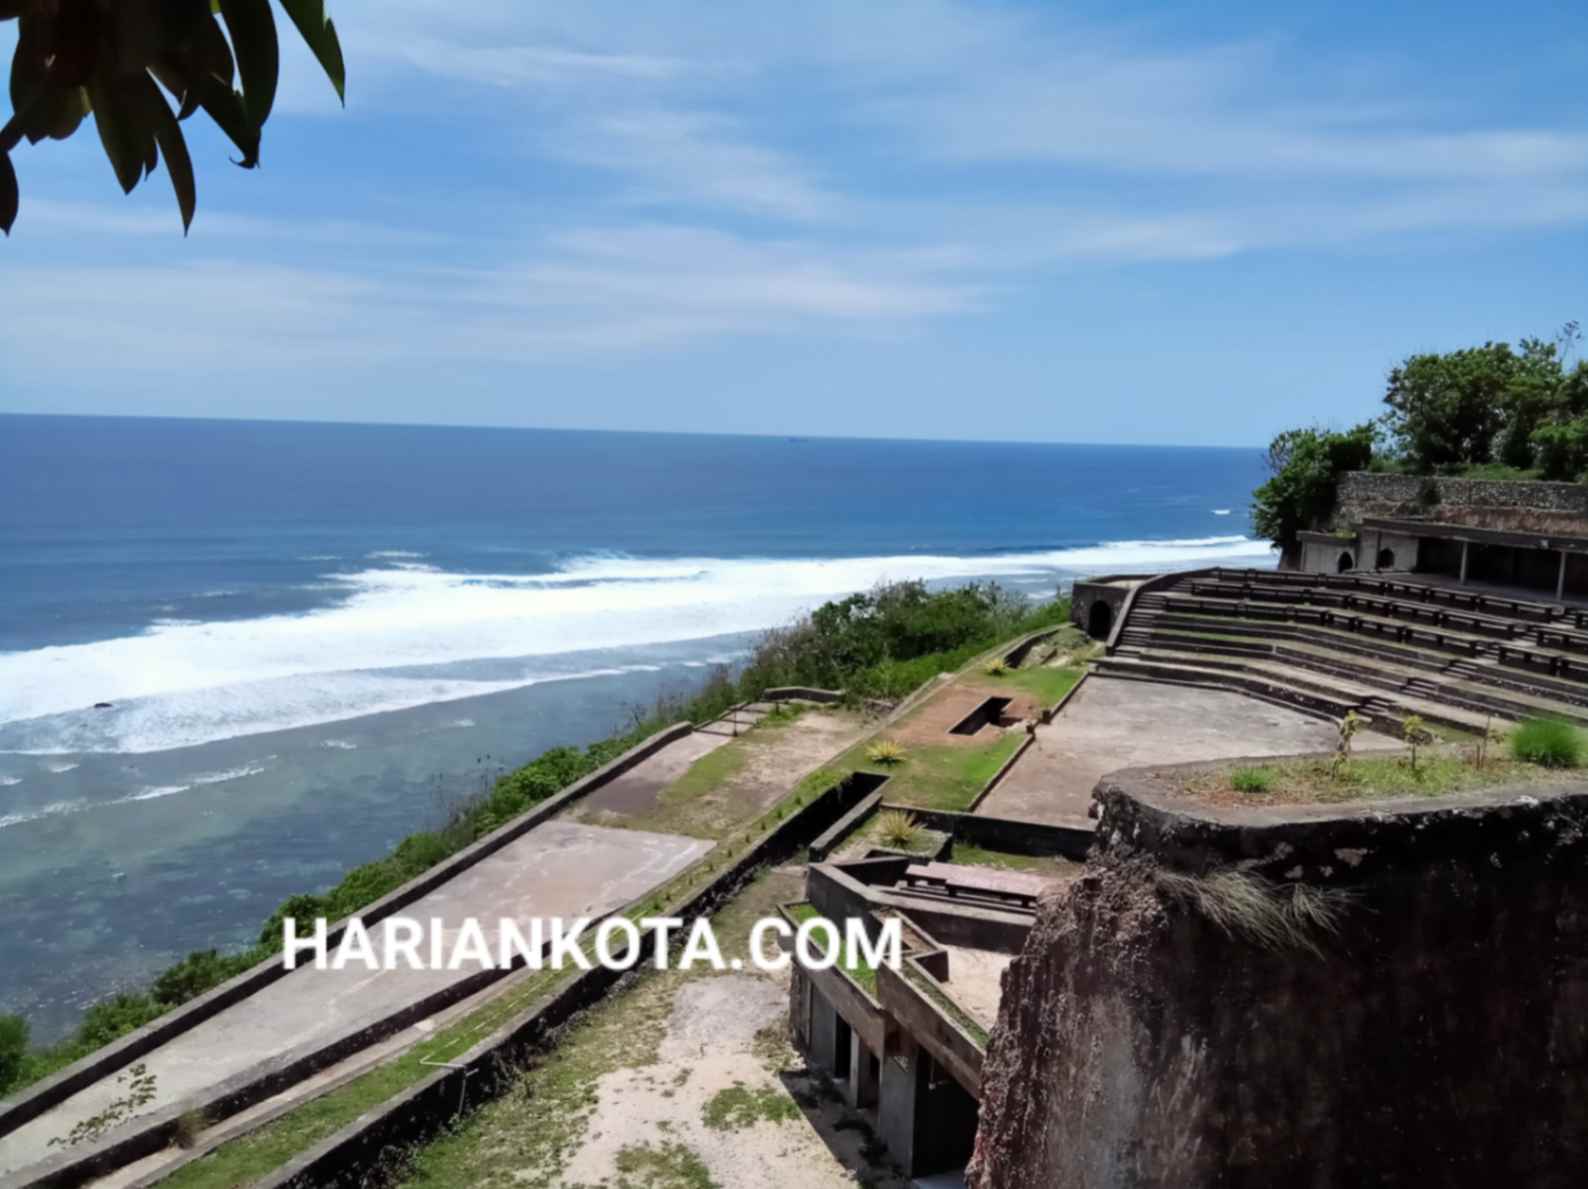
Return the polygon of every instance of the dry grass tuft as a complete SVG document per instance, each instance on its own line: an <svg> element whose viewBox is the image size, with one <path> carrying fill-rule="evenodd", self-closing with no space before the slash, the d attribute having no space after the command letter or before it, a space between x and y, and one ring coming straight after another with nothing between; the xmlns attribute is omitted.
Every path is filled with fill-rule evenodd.
<svg viewBox="0 0 1588 1189"><path fill-rule="evenodd" d="M920 827L914 816L906 812L895 810L888 810L878 816L878 836L884 844L897 848L906 849L912 846L918 841L920 834Z"/></svg>
<svg viewBox="0 0 1588 1189"><path fill-rule="evenodd" d="M1228 936L1243 938L1271 951L1299 950L1321 957L1320 935L1338 935L1343 915L1351 900L1350 894L1339 890L1314 888L1303 884L1283 885L1249 873L1227 870L1201 876L1161 871L1156 878L1160 887L1192 903Z"/></svg>

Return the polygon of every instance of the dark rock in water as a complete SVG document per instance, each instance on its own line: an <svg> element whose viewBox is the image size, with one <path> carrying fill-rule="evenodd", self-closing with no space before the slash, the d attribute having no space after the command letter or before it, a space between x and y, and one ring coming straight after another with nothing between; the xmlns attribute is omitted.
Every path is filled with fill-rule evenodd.
<svg viewBox="0 0 1588 1189"><path fill-rule="evenodd" d="M106 709L112 707L112 703L106 702L95 702L93 709Z"/></svg>

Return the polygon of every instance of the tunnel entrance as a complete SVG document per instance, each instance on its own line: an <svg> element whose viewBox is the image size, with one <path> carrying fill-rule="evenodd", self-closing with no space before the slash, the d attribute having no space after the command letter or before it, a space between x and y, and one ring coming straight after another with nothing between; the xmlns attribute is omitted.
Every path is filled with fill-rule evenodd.
<svg viewBox="0 0 1588 1189"><path fill-rule="evenodd" d="M1098 639L1106 639L1111 629L1113 614L1112 608L1105 601L1097 600L1089 608L1087 630L1090 637Z"/></svg>
<svg viewBox="0 0 1588 1189"><path fill-rule="evenodd" d="M1376 561L1376 567L1379 569L1395 569L1395 555L1392 549L1384 548L1379 550Z"/></svg>
<svg viewBox="0 0 1588 1189"><path fill-rule="evenodd" d="M1341 552L1337 561L1337 573L1345 573L1351 571L1354 567L1353 558L1349 552Z"/></svg>

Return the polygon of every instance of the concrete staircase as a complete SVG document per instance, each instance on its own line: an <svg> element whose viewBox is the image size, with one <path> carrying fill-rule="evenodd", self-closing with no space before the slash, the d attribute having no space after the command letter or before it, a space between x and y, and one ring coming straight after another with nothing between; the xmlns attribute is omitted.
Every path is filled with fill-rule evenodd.
<svg viewBox="0 0 1588 1189"><path fill-rule="evenodd" d="M1137 594L1111 654L1095 663L1098 672L1115 677L1237 689L1250 695L1337 719L1352 709L1393 734L1406 716L1416 714L1427 723L1465 731L1482 731L1491 722L1543 716L1588 723L1588 635L1581 631L1581 614L1571 609L1428 588L1407 575L1342 578L1255 571L1201 571Z"/></svg>

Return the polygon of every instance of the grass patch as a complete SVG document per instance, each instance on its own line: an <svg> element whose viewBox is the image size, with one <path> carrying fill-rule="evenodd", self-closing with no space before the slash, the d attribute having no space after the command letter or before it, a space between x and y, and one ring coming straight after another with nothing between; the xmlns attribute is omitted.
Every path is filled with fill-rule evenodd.
<svg viewBox="0 0 1588 1189"><path fill-rule="evenodd" d="M660 1145L646 1144L628 1145L618 1152L615 1162L619 1177L616 1189L718 1189L717 1183L711 1178L705 1165L691 1149L675 1140Z"/></svg>
<svg viewBox="0 0 1588 1189"><path fill-rule="evenodd" d="M1479 769L1465 756L1423 752L1414 770L1405 756L1369 756L1353 758L1336 770L1327 758L1276 761L1259 769L1219 769L1190 778L1185 787L1188 793L1216 802L1238 796L1241 803L1331 803L1380 798L1435 797L1506 783L1538 778L1543 774L1535 766L1492 759ZM1253 772L1265 773L1269 780L1263 789L1238 787L1237 779L1249 784Z"/></svg>
<svg viewBox="0 0 1588 1189"><path fill-rule="evenodd" d="M1010 685L1030 695L1044 708L1050 707L1065 695L1079 682L1085 670L1078 666L1041 666L1008 671L993 679L1000 685Z"/></svg>
<svg viewBox="0 0 1588 1189"><path fill-rule="evenodd" d="M962 842L956 841L947 861L955 864L1043 874L1058 874L1070 861L1052 856L1036 856L993 850Z"/></svg>
<svg viewBox="0 0 1588 1189"><path fill-rule="evenodd" d="M750 1089L737 1081L734 1086L717 1092L703 1107L702 1120L707 1127L718 1130L736 1130L762 1122L781 1123L800 1118L802 1113L797 1103L787 1094L772 1088Z"/></svg>
<svg viewBox="0 0 1588 1189"><path fill-rule="evenodd" d="M1271 790L1274 782L1274 775L1267 768L1239 768L1231 772L1230 783L1234 791L1244 793L1265 793Z"/></svg>
<svg viewBox="0 0 1588 1189"><path fill-rule="evenodd" d="M951 1020L972 1039L978 1049L985 1052L990 1035L987 1029L953 1000L936 981L912 964L906 962L901 964L900 969L908 982L915 986Z"/></svg>
<svg viewBox="0 0 1588 1189"><path fill-rule="evenodd" d="M749 762L749 748L760 742L749 734L739 739L720 746L700 757L663 792L661 802L664 806L673 807L692 802L724 785L742 772Z"/></svg>
<svg viewBox="0 0 1588 1189"><path fill-rule="evenodd" d="M1527 720L1517 727L1510 737L1510 750L1514 759L1548 768L1577 768L1583 763L1584 741L1582 732L1572 724L1563 721L1539 718Z"/></svg>

